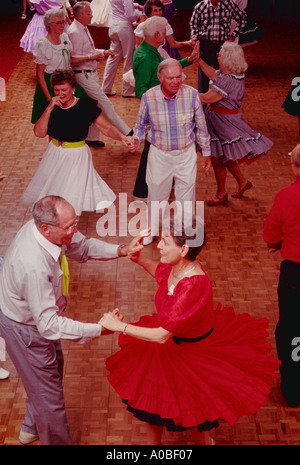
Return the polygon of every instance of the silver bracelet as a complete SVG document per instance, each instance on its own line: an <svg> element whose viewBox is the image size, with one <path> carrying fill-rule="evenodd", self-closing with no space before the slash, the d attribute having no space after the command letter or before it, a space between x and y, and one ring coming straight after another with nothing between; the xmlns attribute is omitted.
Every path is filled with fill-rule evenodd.
<svg viewBox="0 0 300 465"><path fill-rule="evenodd" d="M127 323L124 328L123 333L125 335L126 335L126 331L128 324L129 323Z"/></svg>

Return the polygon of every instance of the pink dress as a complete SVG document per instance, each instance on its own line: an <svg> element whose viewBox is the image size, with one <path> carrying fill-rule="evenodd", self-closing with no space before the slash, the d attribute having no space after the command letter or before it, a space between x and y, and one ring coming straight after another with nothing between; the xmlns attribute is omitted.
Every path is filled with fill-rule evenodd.
<svg viewBox="0 0 300 465"><path fill-rule="evenodd" d="M217 426L219 418L232 425L242 416L252 415L265 403L280 362L268 354L272 348L266 341L268 322L266 318L257 319L247 314L235 314L233 308L223 308L219 305L213 310L213 297L211 283L207 275L198 275L182 279L175 287L173 294L169 294L168 281L172 266L159 264L156 273L156 279L159 286L155 299L157 314L142 316L136 325L147 327L162 327L174 334L165 344L144 341L120 334L119 339L120 350L107 359L108 380L119 395L137 417L150 423L165 425L169 430L189 428L197 426L201 430Z"/></svg>
<svg viewBox="0 0 300 465"><path fill-rule="evenodd" d="M36 43L38 39L43 38L47 33L44 24L44 15L49 9L56 8L62 8L61 0L33 0L32 2L36 11L27 27L25 32L20 42L20 47L24 49L25 52L33 52Z"/></svg>

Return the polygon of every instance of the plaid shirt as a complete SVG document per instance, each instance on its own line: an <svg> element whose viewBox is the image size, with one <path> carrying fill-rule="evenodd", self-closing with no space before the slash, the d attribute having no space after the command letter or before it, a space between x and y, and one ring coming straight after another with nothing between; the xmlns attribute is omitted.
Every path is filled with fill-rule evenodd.
<svg viewBox="0 0 300 465"><path fill-rule="evenodd" d="M182 85L176 95L172 99L167 99L162 92L160 84L144 93L142 97L134 131L134 135L138 137L140 141L146 137L148 141L159 149L164 151L181 150L196 142L199 144L202 150L203 156L210 156L210 138L208 133L200 96L196 89L186 85Z"/></svg>
<svg viewBox="0 0 300 465"><path fill-rule="evenodd" d="M204 0L195 6L190 22L191 38L204 38L213 41L223 42L231 37L231 24L232 20L235 20L237 24L235 29L232 34L233 36L237 36L244 27L246 23L247 17L246 13L239 8L232 0L220 0L220 1L216 8L212 7L211 0Z"/></svg>

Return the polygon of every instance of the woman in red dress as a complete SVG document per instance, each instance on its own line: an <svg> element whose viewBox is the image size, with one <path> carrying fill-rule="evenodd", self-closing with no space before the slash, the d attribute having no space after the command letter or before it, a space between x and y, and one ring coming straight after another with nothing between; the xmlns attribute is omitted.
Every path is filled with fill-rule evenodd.
<svg viewBox="0 0 300 465"><path fill-rule="evenodd" d="M171 233L162 237L158 245L161 257L159 264L138 253L132 259L155 278L159 286L155 299L157 314L142 316L136 324L121 321L111 313L106 313L100 321L105 328L120 332L119 340L120 350L107 359L108 380L133 414L148 425L147 441L151 444L160 444L163 428L176 431L193 428L196 444L214 444L208 431L218 426L218 420L223 419L232 426L241 416L251 416L264 404L279 365L279 361L269 355L272 347L266 343L268 320L264 318L257 319L248 314L235 314L231 307L221 309L220 305L214 310L211 282L196 258L201 248L192 246L191 238Z"/></svg>

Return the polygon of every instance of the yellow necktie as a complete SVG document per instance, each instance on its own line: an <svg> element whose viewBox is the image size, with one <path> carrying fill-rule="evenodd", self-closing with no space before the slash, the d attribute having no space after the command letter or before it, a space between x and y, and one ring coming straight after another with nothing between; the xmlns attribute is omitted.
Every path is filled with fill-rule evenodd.
<svg viewBox="0 0 300 465"><path fill-rule="evenodd" d="M69 294L69 285L70 277L68 263L67 259L63 250L63 248L61 248L62 259L61 260L61 269L63 273L62 278L62 293L64 296L68 296Z"/></svg>

